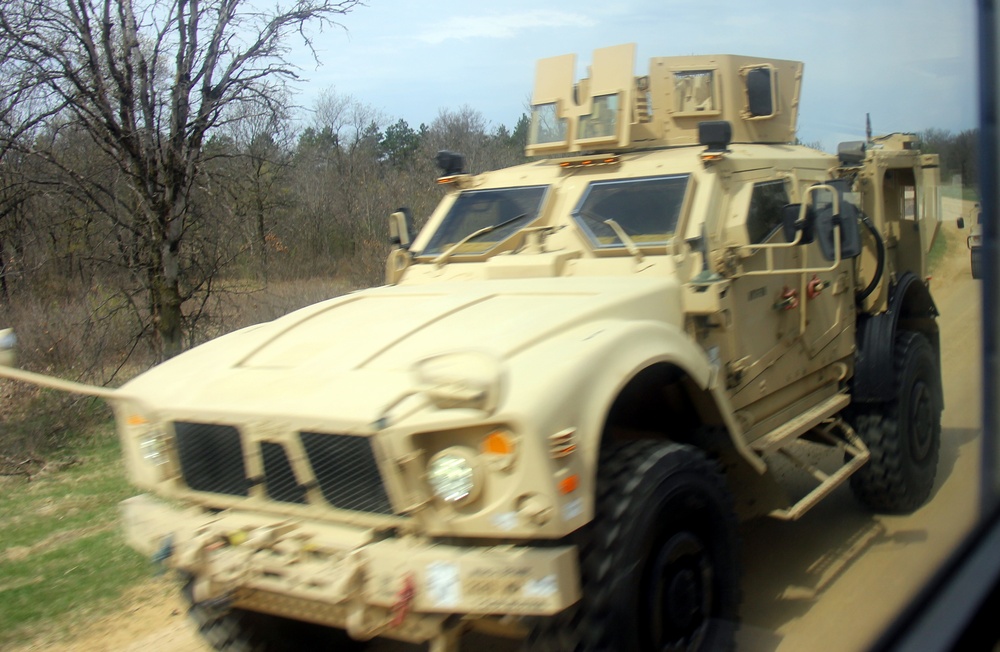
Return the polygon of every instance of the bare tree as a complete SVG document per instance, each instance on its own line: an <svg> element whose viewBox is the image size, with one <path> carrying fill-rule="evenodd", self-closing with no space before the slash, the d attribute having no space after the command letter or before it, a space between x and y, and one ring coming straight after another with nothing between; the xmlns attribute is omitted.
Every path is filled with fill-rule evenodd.
<svg viewBox="0 0 1000 652"><path fill-rule="evenodd" d="M267 282L270 263L270 253L282 253L286 249L274 228L287 211L289 199L287 189L289 171L294 144L294 134L291 128L291 116L289 111L276 112L241 106L244 113L233 117L208 146L206 151L213 160L205 166L219 183L213 184L228 196L227 207L235 224L236 239L249 256L249 261L256 266L262 279Z"/></svg>
<svg viewBox="0 0 1000 652"><path fill-rule="evenodd" d="M62 170L136 247L134 275L140 279L162 356L169 357L181 351L185 324L184 302L204 296L212 279L184 250L188 237L208 212L191 205L200 180L207 136L232 116L245 116L254 110L277 114L286 84L295 78L295 68L288 59L290 38L301 37L309 44L309 29L321 30L361 3L357 0L296 0L284 8L238 0L7 0L0 10L0 53L5 55L0 86L0 116L10 134L24 134L46 116L59 115L80 125L115 164L129 192L87 187L91 180L69 168ZM29 112L17 108L30 99L33 105ZM22 140L0 143L0 155L8 145Z"/></svg>
<svg viewBox="0 0 1000 652"><path fill-rule="evenodd" d="M381 112L348 96L341 96L328 89L315 104L313 125L302 134L297 153L297 169L293 186L298 217L292 225L299 231L290 239L308 246L309 258L326 259L338 272L362 283L378 281L362 268L371 258L381 263L383 237L375 247L367 235L372 221L384 229L385 218L392 209L391 202L383 199L387 189L380 162L378 144L385 119Z"/></svg>

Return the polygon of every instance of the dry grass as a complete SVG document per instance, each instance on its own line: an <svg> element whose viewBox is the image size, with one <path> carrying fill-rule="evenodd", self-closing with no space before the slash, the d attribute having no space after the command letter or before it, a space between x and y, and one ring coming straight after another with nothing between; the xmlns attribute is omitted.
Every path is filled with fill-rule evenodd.
<svg viewBox="0 0 1000 652"><path fill-rule="evenodd" d="M0 307L0 327L13 327L19 338L19 362L24 368L97 385L119 385L150 367L156 361L150 342L136 344L138 322L120 297L99 288L77 288L75 293L65 286L50 299L16 296L11 305ZM74 432L109 419L109 411L99 402L49 391L0 379L0 474L16 475L31 474L53 454L70 444ZM188 342L195 345L248 325L268 321L299 308L342 294L358 287L345 280L323 278L279 281L264 285L246 281L225 280L219 283Z"/></svg>

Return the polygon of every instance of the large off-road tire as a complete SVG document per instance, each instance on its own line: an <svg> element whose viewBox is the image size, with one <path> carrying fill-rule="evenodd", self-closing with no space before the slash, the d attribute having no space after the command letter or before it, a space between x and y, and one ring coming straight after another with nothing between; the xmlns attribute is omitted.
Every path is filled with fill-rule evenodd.
<svg viewBox="0 0 1000 652"><path fill-rule="evenodd" d="M854 428L871 453L871 461L850 477L850 484L859 501L874 511L889 513L909 513L924 504L933 488L940 448L940 416L942 408L939 398L937 359L927 339L919 333L900 331L896 336L894 354L894 399L886 403L857 410L852 420Z"/></svg>
<svg viewBox="0 0 1000 652"><path fill-rule="evenodd" d="M982 256L980 247L971 248L970 256L971 262L971 274L973 279L978 279L982 278Z"/></svg>
<svg viewBox="0 0 1000 652"><path fill-rule="evenodd" d="M182 589L183 596L189 605L189 615L196 624L200 635L216 650L224 652L299 652L307 650L335 650L339 652L359 652L365 648L365 644L350 638L344 631L256 612L239 609L223 609L194 602L192 598L193 580L189 580Z"/></svg>
<svg viewBox="0 0 1000 652"><path fill-rule="evenodd" d="M731 650L737 625L740 594L737 522L731 496L719 471L698 449L673 443L635 442L611 447L601 455L594 521L572 537L579 548L583 597L576 605L553 617L536 621L525 644L526 650L560 652L638 652L676 650Z"/></svg>

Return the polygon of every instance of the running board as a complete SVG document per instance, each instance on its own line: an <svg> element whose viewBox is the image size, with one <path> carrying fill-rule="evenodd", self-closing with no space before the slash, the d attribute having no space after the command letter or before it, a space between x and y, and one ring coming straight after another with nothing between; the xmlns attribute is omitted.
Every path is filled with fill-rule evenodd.
<svg viewBox="0 0 1000 652"><path fill-rule="evenodd" d="M868 462L870 454L867 448L854 431L843 419L833 417L849 403L849 397L839 393L793 419L751 444L752 448L761 454L772 452L780 453L796 466L809 473L819 484L815 488L790 507L771 511L769 515L780 520L793 521L798 519L828 495L854 473ZM808 432L815 439L821 439L843 451L845 463L832 474L828 474L789 450L788 446ZM834 435L834 430L840 430L841 436Z"/></svg>
<svg viewBox="0 0 1000 652"><path fill-rule="evenodd" d="M839 412L851 402L847 394L835 394L812 408L803 412L772 431L766 435L752 442L751 447L760 454L773 452L789 442L797 439L824 421Z"/></svg>

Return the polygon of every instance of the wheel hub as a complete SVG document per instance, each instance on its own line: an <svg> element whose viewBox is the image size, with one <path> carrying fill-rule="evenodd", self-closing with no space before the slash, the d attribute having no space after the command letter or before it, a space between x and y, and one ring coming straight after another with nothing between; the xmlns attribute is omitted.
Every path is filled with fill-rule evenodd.
<svg viewBox="0 0 1000 652"><path fill-rule="evenodd" d="M911 455L914 460L919 462L927 458L931 450L933 438L933 411L932 398L928 386L924 382L919 382L914 385L911 397L910 423Z"/></svg>
<svg viewBox="0 0 1000 652"><path fill-rule="evenodd" d="M665 606L669 616L668 620L673 629L687 629L699 618L701 603L701 588L695 574L692 569L685 568L679 570L669 582L667 589L667 602Z"/></svg>
<svg viewBox="0 0 1000 652"><path fill-rule="evenodd" d="M708 553L696 536L686 531L671 536L661 548L654 562L650 579L653 594L650 601L650 626L653 649L664 650L696 648L698 643L703 637L709 622L712 600L711 580L712 576L711 563Z"/></svg>

